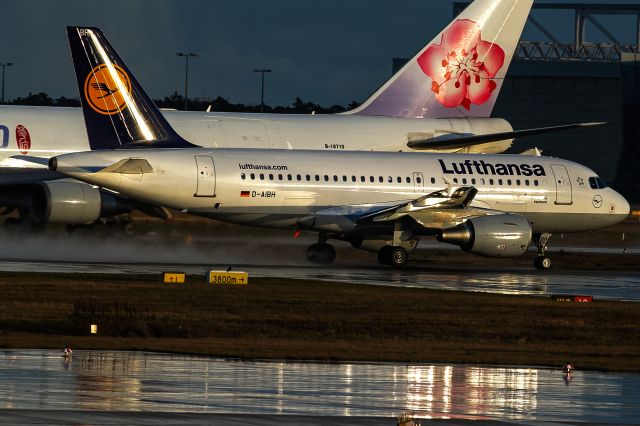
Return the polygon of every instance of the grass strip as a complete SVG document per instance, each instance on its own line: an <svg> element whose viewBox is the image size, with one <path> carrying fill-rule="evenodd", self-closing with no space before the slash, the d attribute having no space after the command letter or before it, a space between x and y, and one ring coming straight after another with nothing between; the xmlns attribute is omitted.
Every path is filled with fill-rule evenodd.
<svg viewBox="0 0 640 426"><path fill-rule="evenodd" d="M62 348L67 343L76 349L139 350L164 351L252 359L304 359L308 360L429 362L548 366L557 367L570 360L581 369L640 372L640 303L595 300L591 303L554 302L550 298L348 284L319 281L266 278L252 278L248 286L216 286L205 284L203 277L190 277L186 285L162 285L159 276L133 275L1 273L0 281L0 348ZM98 335L89 335L90 324L98 324Z"/></svg>

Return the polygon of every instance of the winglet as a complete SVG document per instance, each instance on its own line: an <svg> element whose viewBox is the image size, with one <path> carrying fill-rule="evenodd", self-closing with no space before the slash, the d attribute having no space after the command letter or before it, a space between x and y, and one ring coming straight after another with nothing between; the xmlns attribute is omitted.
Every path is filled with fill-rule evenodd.
<svg viewBox="0 0 640 426"><path fill-rule="evenodd" d="M100 29L89 27L67 27L67 34L74 65L89 141L92 150L119 148L124 145L128 147L195 147L175 132L153 102L145 92L106 38Z"/></svg>

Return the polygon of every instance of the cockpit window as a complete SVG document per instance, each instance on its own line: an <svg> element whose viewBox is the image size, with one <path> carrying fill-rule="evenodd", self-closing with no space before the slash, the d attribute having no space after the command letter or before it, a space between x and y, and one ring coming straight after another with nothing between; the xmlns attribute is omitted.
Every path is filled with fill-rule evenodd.
<svg viewBox="0 0 640 426"><path fill-rule="evenodd" d="M608 187L606 183L599 177L595 176L597 177L590 177L589 180L590 187L593 189L603 189Z"/></svg>

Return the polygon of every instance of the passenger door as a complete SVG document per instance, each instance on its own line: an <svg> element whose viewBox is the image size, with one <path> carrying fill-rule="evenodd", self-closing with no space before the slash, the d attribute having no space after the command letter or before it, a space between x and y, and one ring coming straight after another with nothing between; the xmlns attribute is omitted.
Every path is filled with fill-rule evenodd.
<svg viewBox="0 0 640 426"><path fill-rule="evenodd" d="M212 156L196 155L195 159L197 167L197 185L195 197L215 197L216 183L215 168Z"/></svg>
<svg viewBox="0 0 640 426"><path fill-rule="evenodd" d="M571 183L566 166L558 164L552 164L551 168L555 178L556 190L556 200L555 204L564 205L568 205L572 204L572 187Z"/></svg>

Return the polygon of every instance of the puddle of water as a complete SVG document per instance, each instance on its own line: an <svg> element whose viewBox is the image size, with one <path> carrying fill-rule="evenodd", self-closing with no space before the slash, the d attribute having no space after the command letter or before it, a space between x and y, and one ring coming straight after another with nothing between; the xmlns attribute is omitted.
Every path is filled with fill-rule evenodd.
<svg viewBox="0 0 640 426"><path fill-rule="evenodd" d="M546 369L485 367L452 365L340 364L282 362L249 362L160 354L127 352L76 351L71 362L65 362L60 352L45 350L8 350L0 353L0 408L45 410L56 409L186 412L341 416L364 416L387 417L410 410L421 418L493 418L523 420L606 422L619 424L635 422L640 414L640 377L636 375L577 371L569 382L561 372Z"/></svg>

